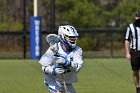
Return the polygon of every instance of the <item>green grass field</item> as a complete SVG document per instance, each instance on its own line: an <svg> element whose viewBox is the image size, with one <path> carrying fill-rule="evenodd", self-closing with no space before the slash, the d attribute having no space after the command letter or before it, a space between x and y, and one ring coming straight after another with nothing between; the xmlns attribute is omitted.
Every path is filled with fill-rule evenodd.
<svg viewBox="0 0 140 93"><path fill-rule="evenodd" d="M75 84L74 83L75 88L77 91L77 93L135 93L135 89L132 78L132 73L129 61L125 59L113 59L109 58L104 59L102 58L100 59L84 59L84 66L78 74L79 82ZM44 75L42 71L41 72L41 67L37 60L15 60L11 59L13 60L0 60L0 93L49 93L49 92L43 83L44 77Z"/></svg>

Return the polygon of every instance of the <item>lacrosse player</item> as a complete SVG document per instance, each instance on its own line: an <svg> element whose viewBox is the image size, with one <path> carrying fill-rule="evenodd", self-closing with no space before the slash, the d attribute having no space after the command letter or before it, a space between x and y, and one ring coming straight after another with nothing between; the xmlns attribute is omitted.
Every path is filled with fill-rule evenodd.
<svg viewBox="0 0 140 93"><path fill-rule="evenodd" d="M45 77L44 82L50 91L50 93L76 93L76 92L72 84L78 81L77 78L77 72L81 69L83 65L82 54L82 49L78 46L76 44L78 36L77 30L72 26L68 25L63 25L65 26L59 26L58 32L58 36L56 35L54 35L54 37L59 38L59 41L56 43L53 39L49 41L48 40L49 37L46 38L48 42L50 45L50 46L46 52L41 58L39 62L42 66L42 69L45 74ZM54 44L50 44L51 42ZM53 37L53 33L52 36Z"/></svg>

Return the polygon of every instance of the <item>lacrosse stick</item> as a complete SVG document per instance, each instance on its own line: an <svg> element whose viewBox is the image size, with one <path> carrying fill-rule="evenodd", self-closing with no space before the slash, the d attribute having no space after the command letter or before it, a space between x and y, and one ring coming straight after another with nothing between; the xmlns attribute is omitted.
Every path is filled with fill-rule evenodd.
<svg viewBox="0 0 140 93"><path fill-rule="evenodd" d="M63 82L65 93L69 93L68 92L65 80L64 74L61 74Z"/></svg>
<svg viewBox="0 0 140 93"><path fill-rule="evenodd" d="M59 42L60 40L58 35L54 34L49 34L49 36L48 34L46 38L47 42L47 44L48 42L50 46L54 45L54 44Z"/></svg>
<svg viewBox="0 0 140 93"><path fill-rule="evenodd" d="M60 40L58 35L54 34L49 34L49 36L48 34L46 38L48 45L49 43L50 47L56 43L58 43ZM61 75L63 82L65 93L68 93L65 80L64 74L61 74ZM57 53L57 50L54 50L52 47L51 49L52 51L56 53Z"/></svg>

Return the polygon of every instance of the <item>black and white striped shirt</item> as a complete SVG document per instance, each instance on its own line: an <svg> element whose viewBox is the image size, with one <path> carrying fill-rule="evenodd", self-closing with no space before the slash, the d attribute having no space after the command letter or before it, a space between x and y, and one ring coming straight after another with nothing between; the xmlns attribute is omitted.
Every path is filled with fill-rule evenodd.
<svg viewBox="0 0 140 93"><path fill-rule="evenodd" d="M130 48L135 50L140 51L140 27L137 27L132 23L130 24L129 25L127 28L125 39L126 40L130 41Z"/></svg>

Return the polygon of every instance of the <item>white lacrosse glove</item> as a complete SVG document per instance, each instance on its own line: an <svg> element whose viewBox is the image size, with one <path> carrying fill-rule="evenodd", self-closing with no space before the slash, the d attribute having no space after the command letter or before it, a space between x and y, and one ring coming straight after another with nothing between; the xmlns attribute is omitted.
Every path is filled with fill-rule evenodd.
<svg viewBox="0 0 140 93"><path fill-rule="evenodd" d="M72 62L74 63L71 63L71 67L73 67L77 73L81 68L82 68L83 64L76 63Z"/></svg>
<svg viewBox="0 0 140 93"><path fill-rule="evenodd" d="M59 57L56 57L56 63L59 64L64 65L66 67L70 67L71 65L71 61L70 61L65 57L61 56L57 56Z"/></svg>
<svg viewBox="0 0 140 93"><path fill-rule="evenodd" d="M55 66L57 65L53 66L51 73L53 75L57 75L62 74L66 71L65 70L62 66Z"/></svg>

